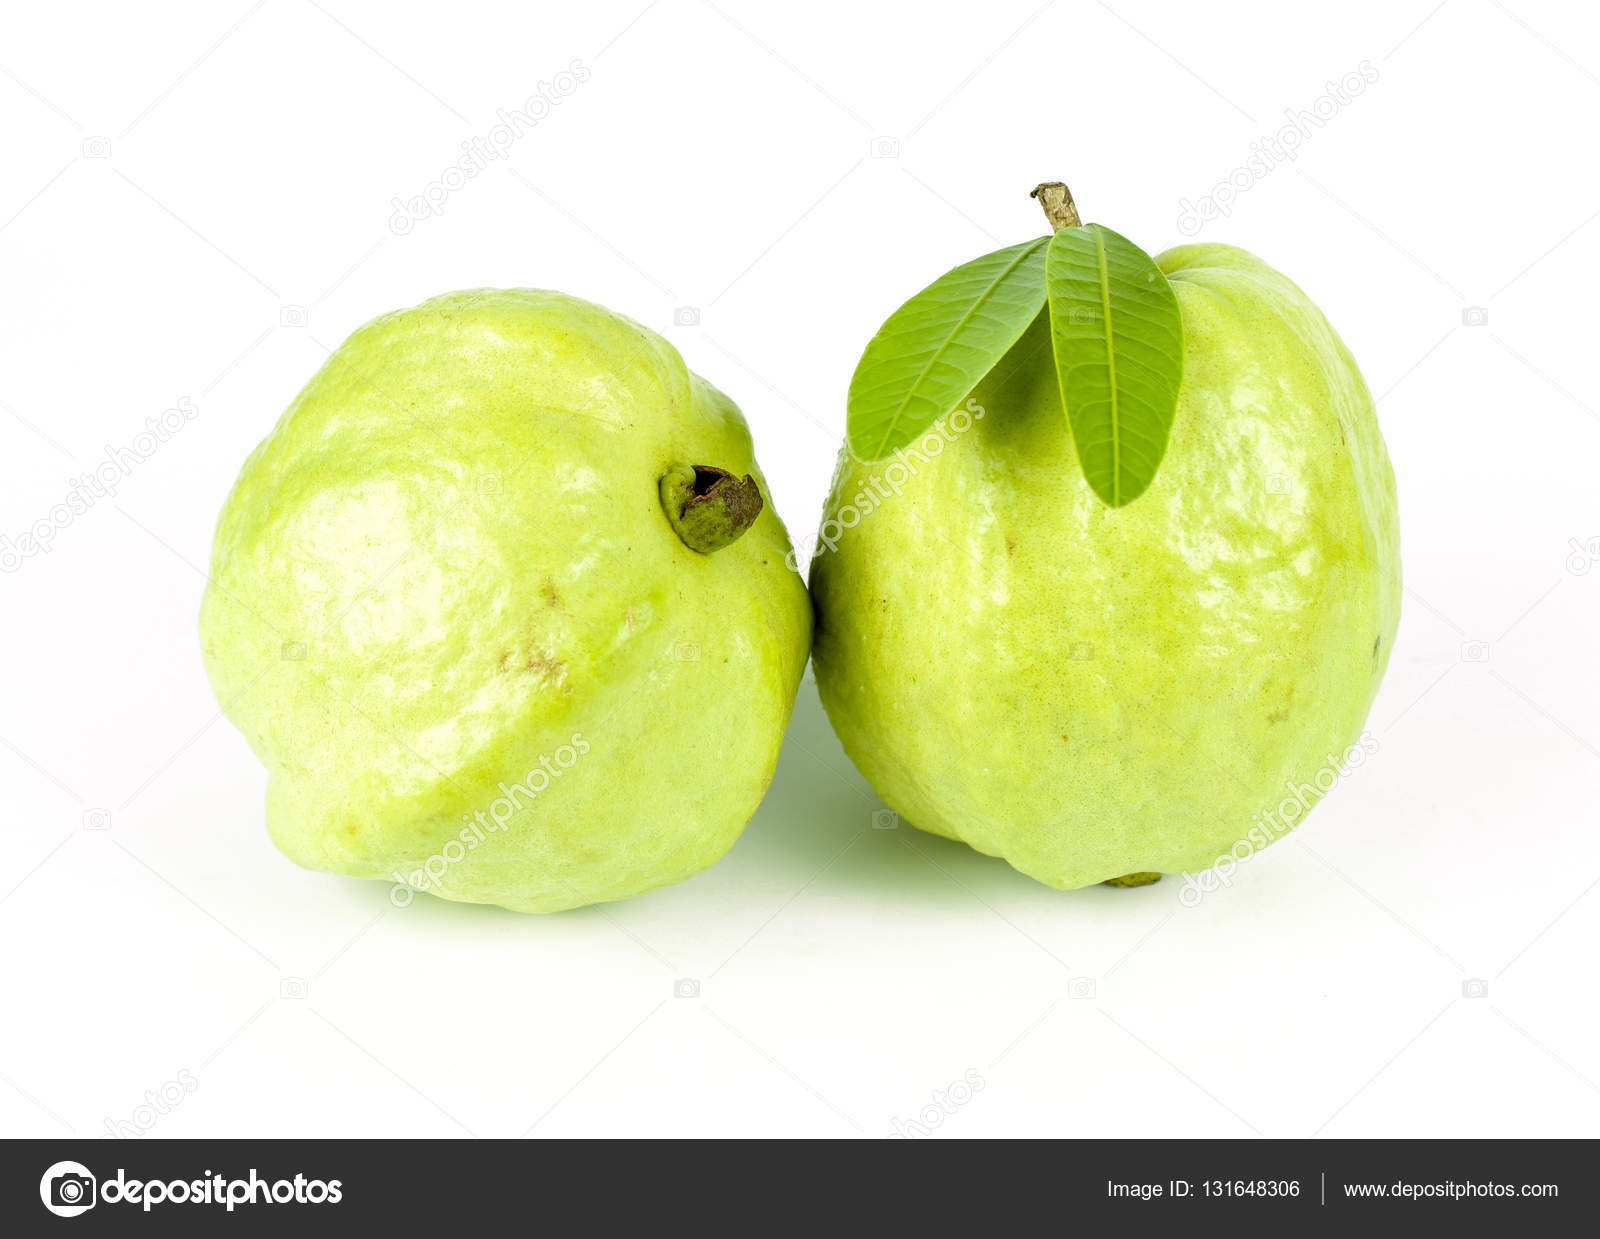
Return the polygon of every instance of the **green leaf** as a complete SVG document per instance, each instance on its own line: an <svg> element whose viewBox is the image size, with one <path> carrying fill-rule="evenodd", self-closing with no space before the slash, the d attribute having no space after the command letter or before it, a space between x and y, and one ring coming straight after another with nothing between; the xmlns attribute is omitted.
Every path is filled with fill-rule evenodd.
<svg viewBox="0 0 1600 1239"><path fill-rule="evenodd" d="M1098 224L1063 228L1050 239L1046 267L1052 338L1060 392L1084 477L1103 502L1114 508L1131 503L1149 486L1165 453L1176 410L1182 374L1183 330L1176 294L1152 258L1124 237Z"/></svg>
<svg viewBox="0 0 1600 1239"><path fill-rule="evenodd" d="M1045 255L1050 238L1042 238L992 253L951 270L905 303L885 322L865 350L850 384L846 432L851 453L862 461L880 460L916 441L969 394L1038 316L1045 303Z"/></svg>

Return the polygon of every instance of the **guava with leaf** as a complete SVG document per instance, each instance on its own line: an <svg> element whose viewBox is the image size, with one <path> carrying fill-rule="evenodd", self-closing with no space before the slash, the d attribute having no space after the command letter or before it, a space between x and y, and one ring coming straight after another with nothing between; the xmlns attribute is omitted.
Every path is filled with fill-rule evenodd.
<svg viewBox="0 0 1600 1239"><path fill-rule="evenodd" d="M268 769L267 829L285 855L308 868L392 882L400 903L416 888L451 899L543 913L633 895L685 879L722 857L753 813L769 781L809 648L811 611L739 410L658 335L597 305L555 292L483 289L442 296L364 325L331 356L248 460L220 516L200 623L204 661L220 702Z"/></svg>
<svg viewBox="0 0 1600 1239"><path fill-rule="evenodd" d="M1109 228L1080 224L1064 185L1038 188L1056 232L954 269L893 315L867 349L851 387L849 439L841 453L810 575L818 626L813 658L820 695L846 751L887 804L918 828L967 843L1058 889L1102 882L1134 885L1243 858L1287 833L1340 777L1374 750L1362 727L1391 652L1401 602L1395 485L1371 397L1352 356L1310 298L1285 276L1241 248L1192 243L1151 258Z"/></svg>

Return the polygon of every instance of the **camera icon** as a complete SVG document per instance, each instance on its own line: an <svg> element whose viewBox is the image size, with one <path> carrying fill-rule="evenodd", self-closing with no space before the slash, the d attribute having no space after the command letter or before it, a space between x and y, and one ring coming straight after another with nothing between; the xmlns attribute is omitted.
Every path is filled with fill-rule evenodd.
<svg viewBox="0 0 1600 1239"><path fill-rule="evenodd" d="M484 494L492 494L498 492L500 488L500 479L498 474L485 474L479 481L479 491Z"/></svg>
<svg viewBox="0 0 1600 1239"><path fill-rule="evenodd" d="M1462 643L1460 656L1462 662L1475 663L1487 663L1490 659L1490 643L1480 640L1470 640Z"/></svg>
<svg viewBox="0 0 1600 1239"><path fill-rule="evenodd" d="M304 661L307 654L307 648L305 643L297 641L285 641L282 645L280 651L280 658L284 661Z"/></svg>
<svg viewBox="0 0 1600 1239"><path fill-rule="evenodd" d="M109 158L111 154L111 141L108 137L100 136L91 136L83 141L81 149L83 158Z"/></svg>
<svg viewBox="0 0 1600 1239"><path fill-rule="evenodd" d="M395 883L391 886L388 896L391 905L402 909L408 907L414 901L415 891L411 887L402 883Z"/></svg>
<svg viewBox="0 0 1600 1239"><path fill-rule="evenodd" d="M683 999L692 999L699 998L701 993L701 986L699 980L692 978L680 978L675 981L673 987L673 997Z"/></svg>
<svg viewBox="0 0 1600 1239"><path fill-rule="evenodd" d="M1286 475L1270 475L1267 480L1267 489L1269 494L1278 495L1287 495L1291 493L1291 479Z"/></svg>
<svg viewBox="0 0 1600 1239"><path fill-rule="evenodd" d="M1083 642L1073 643L1070 649L1070 658L1074 661L1091 661L1094 657L1094 648L1091 643Z"/></svg>
<svg viewBox="0 0 1600 1239"><path fill-rule="evenodd" d="M885 136L874 137L869 145L870 153L873 158L888 159L898 158L901 153L901 143L898 138Z"/></svg>
<svg viewBox="0 0 1600 1239"><path fill-rule="evenodd" d="M52 1204L59 1206L92 1206L97 1185L91 1176L64 1172L51 1181Z"/></svg>
<svg viewBox="0 0 1600 1239"><path fill-rule="evenodd" d="M1071 999L1080 1000L1091 1000L1096 997L1097 985L1095 978L1081 977L1076 977L1069 980L1068 995Z"/></svg>
<svg viewBox="0 0 1600 1239"><path fill-rule="evenodd" d="M1462 997L1468 999L1479 999L1486 998L1488 991L1488 982L1483 979L1473 978L1462 982Z"/></svg>
<svg viewBox="0 0 1600 1239"><path fill-rule="evenodd" d="M674 645L673 650L674 657L680 661L689 662L698 662L700 657L700 646L693 642L679 642Z"/></svg>
<svg viewBox="0 0 1600 1239"><path fill-rule="evenodd" d="M1092 307L1084 305L1073 305L1068 309L1067 320L1070 324L1078 326L1093 326L1100 321L1100 313Z"/></svg>
<svg viewBox="0 0 1600 1239"><path fill-rule="evenodd" d="M87 830L110 830L112 823L112 816L110 810L102 808L94 808L84 811L82 819L83 828Z"/></svg>
<svg viewBox="0 0 1600 1239"><path fill-rule="evenodd" d="M1568 542L1573 551L1564 562L1569 573L1578 576L1586 575L1591 568L1600 560L1600 537L1589 539L1587 543L1581 543L1575 538L1570 538Z"/></svg>
<svg viewBox="0 0 1600 1239"><path fill-rule="evenodd" d="M294 977L281 978L279 995L281 999L296 1000L308 999L309 989L308 983L304 978Z"/></svg>
<svg viewBox="0 0 1600 1239"><path fill-rule="evenodd" d="M879 830L897 829L900 823L899 815L890 809L881 809L873 812L871 820L872 828Z"/></svg>
<svg viewBox="0 0 1600 1239"><path fill-rule="evenodd" d="M1462 325L1469 327L1479 327L1486 326L1488 322L1488 312L1486 307L1476 306L1463 308L1462 315Z"/></svg>
<svg viewBox="0 0 1600 1239"><path fill-rule="evenodd" d="M700 311L697 307L689 306L680 306L673 311L673 321L675 326L684 327L696 327L700 325L701 319Z"/></svg>
<svg viewBox="0 0 1600 1239"><path fill-rule="evenodd" d="M83 1164L73 1161L61 1161L50 1166L40 1179L40 1198L46 1209L55 1216L70 1217L77 1216L94 1207L97 1202L97 1184L95 1176Z"/></svg>
<svg viewBox="0 0 1600 1239"><path fill-rule="evenodd" d="M279 324L284 327L305 327L308 323L308 312L305 307L294 305L285 305L280 308Z"/></svg>

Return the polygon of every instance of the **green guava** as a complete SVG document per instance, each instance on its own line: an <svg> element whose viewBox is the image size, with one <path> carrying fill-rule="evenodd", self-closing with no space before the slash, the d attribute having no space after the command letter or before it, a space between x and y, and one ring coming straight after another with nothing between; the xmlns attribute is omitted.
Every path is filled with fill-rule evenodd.
<svg viewBox="0 0 1600 1239"><path fill-rule="evenodd" d="M599 306L555 292L483 290L450 294L370 322L334 353L248 460L220 516L200 623L204 662L220 702L268 769L267 826L276 846L300 865L523 911L546 912L626 897L685 879L723 856L753 813L769 783L809 649L811 610L782 525L769 503L741 412L654 333Z"/></svg>
<svg viewBox="0 0 1600 1239"><path fill-rule="evenodd" d="M1395 485L1371 397L1352 357L1313 303L1288 279L1242 249L1203 243L1176 248L1157 258L1177 294L1184 332L1183 378L1171 443L1148 491L1123 509L1104 506L1082 477L1061 403L1046 315L1036 322L941 429L892 460L863 465L842 451L810 579L818 623L813 663L822 701L847 752L887 804L922 830L963 841L1056 888L1151 881L1161 873L1194 872L1275 841L1372 745L1355 743L1391 652L1401 600Z"/></svg>

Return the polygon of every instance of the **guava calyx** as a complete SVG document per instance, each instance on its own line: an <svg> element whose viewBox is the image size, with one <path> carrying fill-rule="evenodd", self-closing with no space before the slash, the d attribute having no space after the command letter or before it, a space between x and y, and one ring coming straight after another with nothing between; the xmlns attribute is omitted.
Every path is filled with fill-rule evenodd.
<svg viewBox="0 0 1600 1239"><path fill-rule="evenodd" d="M741 479L727 471L713 466L681 464L670 466L660 480L659 488L662 506L669 522L682 542L697 553L710 554L733 543L747 531L763 510L764 499L754 478L748 473Z"/></svg>
<svg viewBox="0 0 1600 1239"><path fill-rule="evenodd" d="M1102 884L1115 887L1136 887L1157 883L1163 875L1158 872L1137 872L1105 880Z"/></svg>

